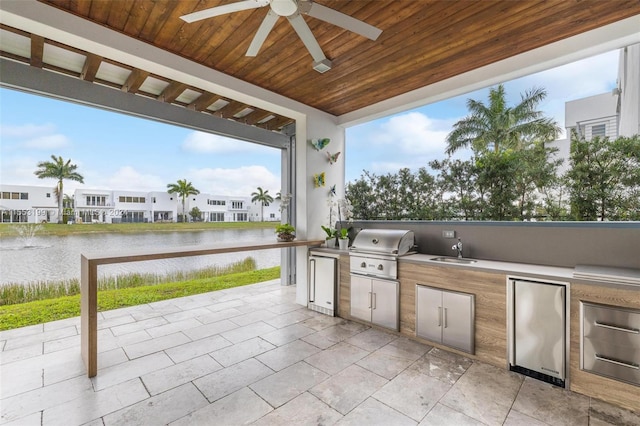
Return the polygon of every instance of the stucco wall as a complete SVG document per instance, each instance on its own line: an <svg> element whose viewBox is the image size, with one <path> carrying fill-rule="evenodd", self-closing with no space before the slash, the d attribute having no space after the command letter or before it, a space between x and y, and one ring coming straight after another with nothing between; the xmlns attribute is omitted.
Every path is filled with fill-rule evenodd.
<svg viewBox="0 0 640 426"><path fill-rule="evenodd" d="M476 222L378 221L357 221L350 225L355 228L386 228L414 230L420 253L451 256L457 254L451 249L458 237L462 239L464 256L479 259L568 267L583 264L635 268L640 268L640 222ZM456 239L443 238L442 230L455 230Z"/></svg>

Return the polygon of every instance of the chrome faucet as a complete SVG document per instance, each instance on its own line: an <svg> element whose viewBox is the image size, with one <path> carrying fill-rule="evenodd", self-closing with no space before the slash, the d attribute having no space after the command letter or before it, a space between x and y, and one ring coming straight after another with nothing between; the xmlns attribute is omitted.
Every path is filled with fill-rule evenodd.
<svg viewBox="0 0 640 426"><path fill-rule="evenodd" d="M462 255L463 249L463 245L460 238L458 238L458 243L452 246L452 250L457 250L457 257L459 258L463 258L463 253Z"/></svg>

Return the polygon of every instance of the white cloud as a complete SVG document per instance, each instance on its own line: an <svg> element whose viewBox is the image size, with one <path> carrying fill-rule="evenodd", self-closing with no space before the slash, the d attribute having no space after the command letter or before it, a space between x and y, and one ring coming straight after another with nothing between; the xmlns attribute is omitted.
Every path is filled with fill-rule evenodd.
<svg viewBox="0 0 640 426"><path fill-rule="evenodd" d="M374 135L374 143L386 145L391 145L400 149L404 154L413 155L441 155L446 146L445 139L450 130L452 124L452 120L440 120L432 119L420 112L411 112L404 114L395 116L384 122L380 125L378 130Z"/></svg>
<svg viewBox="0 0 640 426"><path fill-rule="evenodd" d="M212 154L226 154L249 153L273 153L275 149L253 143L202 132L194 131L189 134L182 143L182 150L190 152Z"/></svg>
<svg viewBox="0 0 640 426"><path fill-rule="evenodd" d="M220 194L225 194L239 196L249 196L259 186L266 190L271 194L275 195L280 189L280 177L275 175L266 168L262 166L252 165L232 169L218 168L207 168L191 170L189 175L192 180L195 187L203 193Z"/></svg>
<svg viewBox="0 0 640 426"><path fill-rule="evenodd" d="M22 142L22 146L25 148L43 150L50 150L63 148L69 146L69 141L67 137L63 135L59 134L54 134L52 135L43 136L25 140L27 141Z"/></svg>
<svg viewBox="0 0 640 426"><path fill-rule="evenodd" d="M0 179L2 183L18 185L28 185L47 186L50 182L53 187L55 184L53 179L40 179L36 177L34 173L37 169L36 165L40 160L32 157L24 156L13 156L3 155L0 171Z"/></svg>
<svg viewBox="0 0 640 426"><path fill-rule="evenodd" d="M32 124L28 124L19 126L5 125L0 125L0 137L29 138L46 134L55 133L55 125L51 124L38 125Z"/></svg>
<svg viewBox="0 0 640 426"><path fill-rule="evenodd" d="M3 139L12 139L16 141L21 148L41 150L48 150L64 148L70 145L69 139L64 135L56 132L55 126L51 124L38 125L30 124L19 126L4 125L0 126L0 134Z"/></svg>
<svg viewBox="0 0 640 426"><path fill-rule="evenodd" d="M105 187L109 189L131 190L148 191L156 191L165 189L167 184L158 176L140 173L131 166L122 166L113 175L107 178Z"/></svg>

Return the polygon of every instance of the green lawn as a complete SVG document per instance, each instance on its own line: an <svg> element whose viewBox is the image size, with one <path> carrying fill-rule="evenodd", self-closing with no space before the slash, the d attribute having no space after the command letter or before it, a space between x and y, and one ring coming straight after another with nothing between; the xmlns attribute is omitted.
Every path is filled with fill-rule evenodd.
<svg viewBox="0 0 640 426"><path fill-rule="evenodd" d="M98 310L103 311L208 292L276 279L280 277L280 267L271 268L208 278L140 287L101 291L98 292ZM0 331L74 317L80 315L80 295L75 295L14 305L0 306Z"/></svg>
<svg viewBox="0 0 640 426"><path fill-rule="evenodd" d="M195 231L202 230L237 229L273 228L275 233L276 222L196 222L188 223L140 223L106 224L99 223L91 224L52 224L54 223L41 224L42 229L38 231L37 235L54 235L61 236L73 234L94 233L133 233L152 232L175 231ZM6 224L4 223L0 225L0 237L16 236L16 224Z"/></svg>

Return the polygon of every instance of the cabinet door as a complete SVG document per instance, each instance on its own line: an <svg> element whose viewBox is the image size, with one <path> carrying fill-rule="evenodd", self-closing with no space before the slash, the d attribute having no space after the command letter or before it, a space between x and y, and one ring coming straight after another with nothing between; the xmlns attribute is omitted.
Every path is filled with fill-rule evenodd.
<svg viewBox="0 0 640 426"><path fill-rule="evenodd" d="M442 343L449 346L471 353L474 353L474 309L473 311L474 296L469 294L465 294L442 291L443 309L443 318Z"/></svg>
<svg viewBox="0 0 640 426"><path fill-rule="evenodd" d="M372 290L373 294L371 318L373 323L380 326L399 331L399 283L395 281L381 280L372 279Z"/></svg>
<svg viewBox="0 0 640 426"><path fill-rule="evenodd" d="M311 278L309 284L309 301L332 312L335 308L336 270L336 259L326 257L310 256L310 274Z"/></svg>
<svg viewBox="0 0 640 426"><path fill-rule="evenodd" d="M367 321L371 321L371 302L372 296L371 283L371 279L369 278L351 275L351 293L350 301L351 311L350 313L351 317Z"/></svg>
<svg viewBox="0 0 640 426"><path fill-rule="evenodd" d="M442 291L423 286L416 286L416 336L440 343L442 339Z"/></svg>

